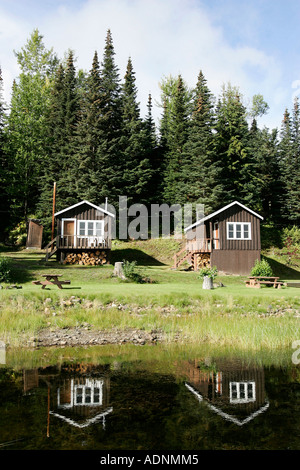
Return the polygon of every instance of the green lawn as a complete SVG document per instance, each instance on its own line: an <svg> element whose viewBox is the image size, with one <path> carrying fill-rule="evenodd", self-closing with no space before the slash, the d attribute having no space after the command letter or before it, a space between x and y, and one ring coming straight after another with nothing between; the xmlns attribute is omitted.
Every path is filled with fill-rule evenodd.
<svg viewBox="0 0 300 470"><path fill-rule="evenodd" d="M0 294L1 320L0 325L0 339L9 340L11 344L17 344L20 337L34 336L42 328L58 328L81 325L87 323L96 329L122 328L131 327L151 330L160 327L171 340L179 334L182 341L204 342L219 344L231 344L240 347L256 349L262 347L277 348L290 346L291 342L300 338L299 326L300 304L300 289L292 287L277 289L270 287L255 289L245 287L244 278L239 276L218 276L216 283L222 282L224 286L208 291L202 289L202 283L195 272L171 269L172 256L179 246L172 240L162 240L160 244L154 241L148 242L116 243L112 252L112 264L101 267L71 266L62 265L51 259L47 264L41 261L43 253L25 250L15 251L7 251L2 254L10 258L13 270L14 281L20 285L22 289L1 289ZM148 277L153 282L142 284L125 282L113 277L113 263L125 259L136 260L143 275ZM70 280L71 284L60 290L54 285L44 290L39 286L31 284L33 280L40 279L43 273L58 273L63 275L63 279ZM292 268L287 266L281 260L268 258L280 273L282 280L300 280L300 274L297 266ZM71 295L80 301L67 307L62 301L70 299ZM44 301L48 298L52 300L46 306Z"/></svg>

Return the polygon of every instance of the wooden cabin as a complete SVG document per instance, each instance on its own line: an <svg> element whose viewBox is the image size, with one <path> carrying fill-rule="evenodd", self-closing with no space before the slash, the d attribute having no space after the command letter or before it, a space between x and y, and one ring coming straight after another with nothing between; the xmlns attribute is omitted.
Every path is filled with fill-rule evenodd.
<svg viewBox="0 0 300 470"><path fill-rule="evenodd" d="M192 360L194 361L186 361L181 364L181 373L187 377L186 387L196 397L199 402L204 401L210 410L218 415L227 421L239 426L243 426L264 412L269 408L269 402L266 396L265 387L265 380L264 369L261 367L247 367L237 362L231 362L219 360L215 361L214 367L209 368L203 365L202 361Z"/></svg>
<svg viewBox="0 0 300 470"><path fill-rule="evenodd" d="M176 268L186 260L190 262L195 271L204 267L211 266L216 266L218 270L230 274L248 275L257 260L260 260L261 247L260 232L260 223L263 217L253 211L237 201L234 201L215 212L197 221L185 229L186 239L186 244L184 248L174 256L174 268Z"/></svg>
<svg viewBox="0 0 300 470"><path fill-rule="evenodd" d="M46 261L55 253L58 260L64 262L68 259L71 261L75 259L81 264L80 260L88 257L99 260L107 259L111 248L112 220L115 216L106 209L84 200L74 205L68 207L54 214L56 222L57 236L46 246Z"/></svg>

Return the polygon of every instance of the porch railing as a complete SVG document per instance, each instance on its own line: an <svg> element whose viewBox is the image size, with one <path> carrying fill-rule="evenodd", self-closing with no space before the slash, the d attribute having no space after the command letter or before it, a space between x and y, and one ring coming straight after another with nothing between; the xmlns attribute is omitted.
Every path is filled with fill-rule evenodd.
<svg viewBox="0 0 300 470"><path fill-rule="evenodd" d="M101 237L75 237L72 235L65 235L61 237L58 237L58 248L78 249L105 248L110 248L111 246L110 240L104 239Z"/></svg>

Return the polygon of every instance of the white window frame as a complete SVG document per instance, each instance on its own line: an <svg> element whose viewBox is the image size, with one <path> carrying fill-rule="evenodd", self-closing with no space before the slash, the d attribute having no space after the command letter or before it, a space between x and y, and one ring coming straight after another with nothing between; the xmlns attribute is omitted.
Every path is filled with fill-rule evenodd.
<svg viewBox="0 0 300 470"><path fill-rule="evenodd" d="M244 381L242 382L230 382L229 385L230 399L230 403L237 404L256 402L256 385L254 381ZM250 386L252 392L252 396L249 397L249 388ZM242 389L243 387L244 397L242 397ZM235 393L232 392L235 387Z"/></svg>
<svg viewBox="0 0 300 470"><path fill-rule="evenodd" d="M90 238L104 239L104 220L78 220L77 227L77 233L78 233L77 237L80 238ZM101 230L102 234L101 236L97 236L96 233L96 223L100 223L102 225L102 229ZM88 235L88 223L93 223L93 233L92 235ZM85 225L85 233L84 235L80 235L80 223L84 223Z"/></svg>
<svg viewBox="0 0 300 470"><path fill-rule="evenodd" d="M227 240L251 240L251 222L227 222ZM237 238L236 233L237 235L237 231L236 229L237 225L240 225L241 227L241 237ZM229 237L229 229L230 225L233 225L233 237ZM246 226L248 226L248 238L245 238L244 233L245 233L245 229L243 228Z"/></svg>

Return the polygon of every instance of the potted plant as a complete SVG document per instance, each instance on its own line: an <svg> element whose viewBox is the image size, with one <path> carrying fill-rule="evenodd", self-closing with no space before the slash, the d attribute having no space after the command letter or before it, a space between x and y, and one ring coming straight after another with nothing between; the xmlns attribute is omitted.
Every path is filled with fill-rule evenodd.
<svg viewBox="0 0 300 470"><path fill-rule="evenodd" d="M206 268L202 268L199 272L199 278L203 280L202 288L205 289L213 289L213 282L216 277L218 273L218 271L216 267L204 267Z"/></svg>

